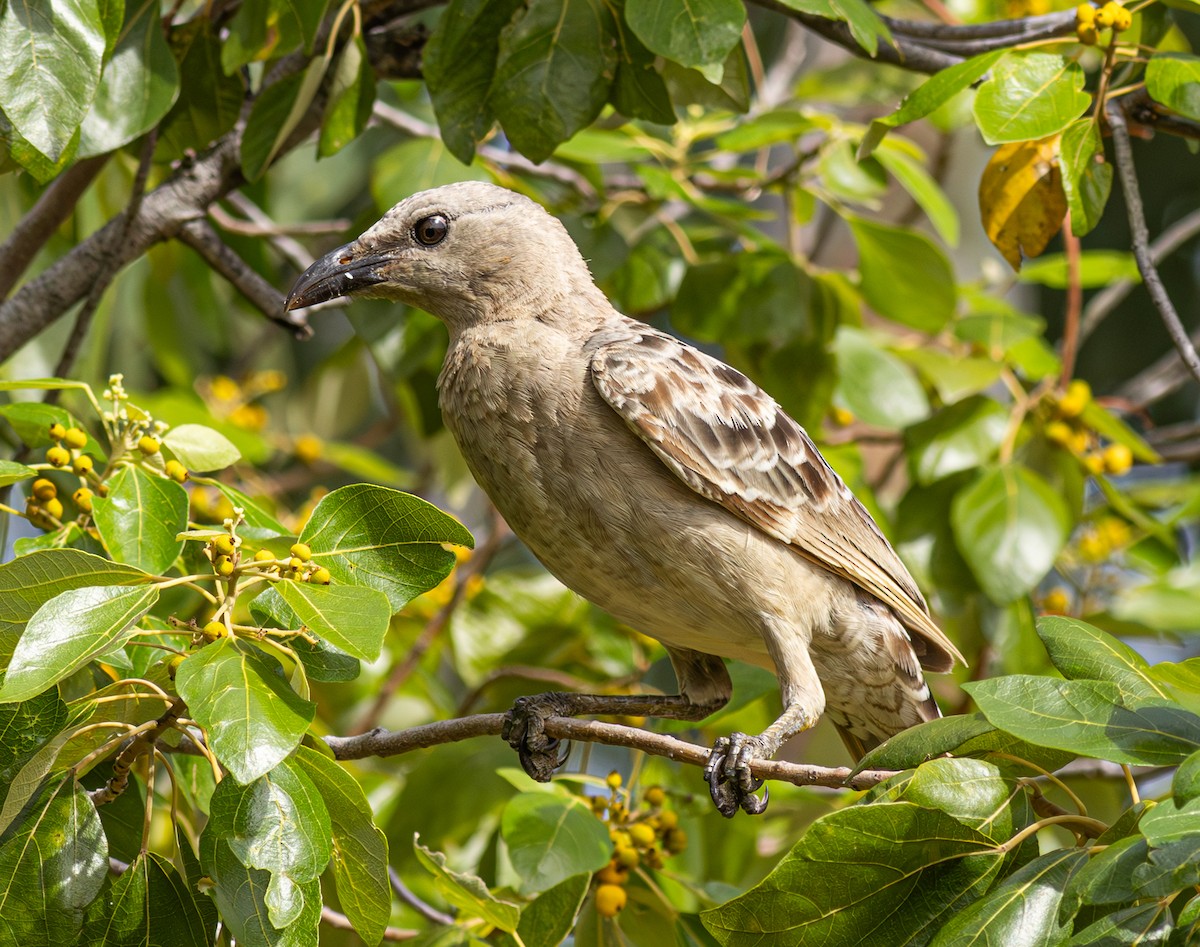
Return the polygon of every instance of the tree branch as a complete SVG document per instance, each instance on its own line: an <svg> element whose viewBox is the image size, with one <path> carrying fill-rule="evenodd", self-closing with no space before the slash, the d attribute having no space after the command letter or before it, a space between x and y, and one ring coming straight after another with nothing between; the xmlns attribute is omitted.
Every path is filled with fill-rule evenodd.
<svg viewBox="0 0 1200 947"><path fill-rule="evenodd" d="M271 320L290 329L299 338L309 338L313 333L301 311L286 312L283 307L283 297L276 288L250 267L224 242L205 218L195 218L183 224L177 235L181 242L192 248L216 271L226 278L242 295Z"/></svg>
<svg viewBox="0 0 1200 947"><path fill-rule="evenodd" d="M1150 252L1148 232L1133 159L1131 142L1121 100L1110 100L1106 108L1106 116L1112 132L1116 167L1124 192L1134 254L1146 288L1163 321L1180 358L1196 380L1200 382L1200 359L1161 281Z"/></svg>
<svg viewBox="0 0 1200 947"><path fill-rule="evenodd" d="M58 227L73 213L76 203L101 170L111 155L101 155L81 161L67 169L48 185L31 210L22 217L6 241L0 247L0 299L5 299L37 253Z"/></svg>
<svg viewBox="0 0 1200 947"><path fill-rule="evenodd" d="M506 714L494 713L468 716L396 731L378 729L353 737L326 736L325 741L339 760L360 759L373 756L391 756L475 737L500 735ZM707 763L711 749L668 736L613 723L564 717L549 717L545 723L545 733L554 738L626 747L700 767ZM755 760L750 764L754 777L788 782L800 786L819 786L842 789L864 790L890 778L895 772L870 770L855 774L847 767L827 767L774 760Z"/></svg>
<svg viewBox="0 0 1200 947"><path fill-rule="evenodd" d="M332 927L343 930L355 930L353 924L345 914L323 905L321 913L321 920ZM383 941L395 942L413 939L420 935L422 931L387 926L382 935Z"/></svg>

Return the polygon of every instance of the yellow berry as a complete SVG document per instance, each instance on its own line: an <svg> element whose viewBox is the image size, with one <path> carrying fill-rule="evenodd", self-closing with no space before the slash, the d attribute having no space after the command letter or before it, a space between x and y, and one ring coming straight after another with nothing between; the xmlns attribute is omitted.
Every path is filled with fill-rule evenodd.
<svg viewBox="0 0 1200 947"><path fill-rule="evenodd" d="M595 903L596 911L600 916L609 918L613 917L623 909L627 901L627 893L624 887L613 884L602 884L596 889Z"/></svg>
<svg viewBox="0 0 1200 947"><path fill-rule="evenodd" d="M53 499L57 494L57 489L55 484L47 478L38 478L33 482L32 489L32 495L37 499L42 501Z"/></svg>
<svg viewBox="0 0 1200 947"><path fill-rule="evenodd" d="M94 468L94 460L88 454L81 454L75 458L72 464L72 468L74 473L79 476L84 476Z"/></svg>
<svg viewBox="0 0 1200 947"><path fill-rule="evenodd" d="M171 680L175 680L178 668L183 662L186 656L179 654L175 654L167 662L167 670Z"/></svg>
<svg viewBox="0 0 1200 947"><path fill-rule="evenodd" d="M147 435L143 435L139 440L137 444L137 449L146 456L151 456L158 453L160 449L160 442L156 439Z"/></svg>
<svg viewBox="0 0 1200 947"><path fill-rule="evenodd" d="M847 426L851 424L855 421L855 415L850 411L844 408L833 406L830 411L830 415L833 423L841 427Z"/></svg>
<svg viewBox="0 0 1200 947"><path fill-rule="evenodd" d="M1060 420L1055 420L1046 425L1045 434L1048 440L1063 447L1068 447L1073 437L1073 432L1070 426L1066 423Z"/></svg>
<svg viewBox="0 0 1200 947"><path fill-rule="evenodd" d="M664 839L664 847L670 854L678 854L682 852L687 848L688 840L687 833L682 829L677 827L671 829L666 835Z"/></svg>
<svg viewBox="0 0 1200 947"><path fill-rule="evenodd" d="M655 832L650 826L642 823L638 823L630 827L629 832L631 838L635 845L642 848L648 847L654 843L655 839Z"/></svg>
<svg viewBox="0 0 1200 947"><path fill-rule="evenodd" d="M80 510L86 513L92 512L93 506L92 502L93 494L91 490L85 487L82 487L73 493L73 499Z"/></svg>
<svg viewBox="0 0 1200 947"><path fill-rule="evenodd" d="M661 812L658 818L659 826L662 830L668 831L674 828L678 825L678 815L673 811L668 810Z"/></svg>
<svg viewBox="0 0 1200 947"><path fill-rule="evenodd" d="M55 519L61 520L64 510L62 502L56 498L52 498L45 501L41 504L42 510L47 514Z"/></svg>
<svg viewBox="0 0 1200 947"><path fill-rule="evenodd" d="M1123 7L1121 7L1113 14L1113 29L1117 32L1122 32L1128 30L1132 25L1132 13Z"/></svg>
<svg viewBox="0 0 1200 947"><path fill-rule="evenodd" d="M232 537L227 534L216 537L213 541L212 544L217 553L224 556L230 556L234 551L235 546Z"/></svg>
<svg viewBox="0 0 1200 947"><path fill-rule="evenodd" d="M65 443L69 448L78 449L85 447L88 441L88 436L86 432L78 428L72 427L66 431L63 439Z"/></svg>
<svg viewBox="0 0 1200 947"><path fill-rule="evenodd" d="M330 584L331 580L331 575L328 569L322 568L318 568L311 573L308 578L311 583L326 585Z"/></svg>
<svg viewBox="0 0 1200 947"><path fill-rule="evenodd" d="M232 561L228 556L220 555L214 561L214 567L217 573L222 576L230 576L234 570L234 565Z"/></svg>
<svg viewBox="0 0 1200 947"><path fill-rule="evenodd" d="M1078 417L1083 411L1092 399L1091 389L1088 383L1081 379L1074 379L1069 384L1066 390L1058 402L1058 412L1062 417L1071 418Z"/></svg>
<svg viewBox="0 0 1200 947"><path fill-rule="evenodd" d="M299 571L304 567L304 562L295 556L288 561L288 568L294 571Z"/></svg>
<svg viewBox="0 0 1200 947"><path fill-rule="evenodd" d="M665 802L666 796L665 792L661 786L654 785L648 788L645 792L643 797L646 804L655 807L661 806Z"/></svg>
<svg viewBox="0 0 1200 947"><path fill-rule="evenodd" d="M1116 475L1124 474L1131 468L1133 461L1132 451L1127 445L1114 443L1105 448L1102 455L1105 469L1110 473Z"/></svg>
<svg viewBox="0 0 1200 947"><path fill-rule="evenodd" d="M213 641L228 636L228 630L223 622L216 620L212 620L202 627L202 633L206 639Z"/></svg>
<svg viewBox="0 0 1200 947"><path fill-rule="evenodd" d="M1101 537L1108 545L1111 550L1127 546L1131 539L1131 532L1128 524L1122 519L1112 516L1106 516L1097 525L1097 531Z"/></svg>
<svg viewBox="0 0 1200 947"><path fill-rule="evenodd" d="M1092 441L1088 431L1080 430L1074 433L1071 440L1070 450L1078 456L1084 455Z"/></svg>
<svg viewBox="0 0 1200 947"><path fill-rule="evenodd" d="M1095 453L1089 453L1080 458L1084 467L1090 475L1097 476L1105 472L1105 463L1102 455Z"/></svg>
<svg viewBox="0 0 1200 947"><path fill-rule="evenodd" d="M179 483L183 483L189 479L189 473L184 465L177 460L171 459L165 465L165 472L169 478Z"/></svg>
<svg viewBox="0 0 1200 947"><path fill-rule="evenodd" d="M637 850L630 847L617 847L614 851L614 857L618 865L628 870L637 867L640 860Z"/></svg>
<svg viewBox="0 0 1200 947"><path fill-rule="evenodd" d="M312 556L312 549L306 544L298 542L289 547L291 555L305 561L311 560Z"/></svg>
<svg viewBox="0 0 1200 947"><path fill-rule="evenodd" d="M632 848L632 839L628 832L623 829L611 829L610 836L616 849L627 848Z"/></svg>
<svg viewBox="0 0 1200 947"><path fill-rule="evenodd" d="M595 876L600 883L607 884L625 884L628 879L628 871L623 869L613 862L609 862Z"/></svg>
<svg viewBox="0 0 1200 947"><path fill-rule="evenodd" d="M1089 26L1094 22L1096 11L1092 4L1084 2L1078 5L1075 9L1077 23L1082 26Z"/></svg>
<svg viewBox="0 0 1200 947"><path fill-rule="evenodd" d="M1079 555L1086 561L1094 563L1102 561L1107 557L1111 550L1106 538L1093 528L1089 528L1081 536L1078 542Z"/></svg>
<svg viewBox="0 0 1200 947"><path fill-rule="evenodd" d="M1086 26L1081 25L1076 29L1078 39L1082 45L1093 46L1097 45L1099 39L1098 32L1095 27L1090 25Z"/></svg>
<svg viewBox="0 0 1200 947"><path fill-rule="evenodd" d="M1063 615L1068 612L1070 605L1070 600L1066 590L1061 587L1056 587L1048 592L1042 599L1041 605L1042 613Z"/></svg>
<svg viewBox="0 0 1200 947"><path fill-rule="evenodd" d="M49 447L46 453L46 460L55 467L64 467L72 460L69 451L60 446Z"/></svg>
<svg viewBox="0 0 1200 947"><path fill-rule="evenodd" d="M1110 0L1096 11L1095 21L1095 25L1098 30L1103 30L1113 26L1115 19L1114 13L1120 9L1120 5Z"/></svg>
<svg viewBox="0 0 1200 947"><path fill-rule="evenodd" d="M320 439L312 435L305 435L296 439L293 446L295 457L302 463L309 465L313 464L321 457L323 450L323 444Z"/></svg>
<svg viewBox="0 0 1200 947"><path fill-rule="evenodd" d="M107 484L103 483L99 483L96 487L96 493L101 497L107 497L109 493L109 488Z"/></svg>
<svg viewBox="0 0 1200 947"><path fill-rule="evenodd" d="M616 790L621 787L623 781L619 772L615 770L610 772L606 778L606 783L610 789Z"/></svg>
<svg viewBox="0 0 1200 947"><path fill-rule="evenodd" d="M60 423L55 422L50 425L49 430L49 434L50 438L56 441L61 441L66 434L66 428Z"/></svg>
<svg viewBox="0 0 1200 947"><path fill-rule="evenodd" d="M272 561L277 557L268 549L259 549L254 555L254 560L259 562Z"/></svg>
<svg viewBox="0 0 1200 947"><path fill-rule="evenodd" d="M664 867L664 863L661 851L656 848L651 848L645 852L645 861L648 867L658 870Z"/></svg>

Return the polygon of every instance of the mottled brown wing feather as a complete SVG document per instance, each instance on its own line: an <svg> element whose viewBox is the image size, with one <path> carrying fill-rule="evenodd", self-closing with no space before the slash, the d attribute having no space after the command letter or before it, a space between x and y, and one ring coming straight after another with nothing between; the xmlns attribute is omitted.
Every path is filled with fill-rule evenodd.
<svg viewBox="0 0 1200 947"><path fill-rule="evenodd" d="M668 335L632 321L597 334L588 344L593 382L602 397L684 483L821 566L849 580L889 606L914 635L913 645L923 668L945 672L963 657L930 618L925 602L913 579L865 509L828 465L801 426L743 374Z"/></svg>

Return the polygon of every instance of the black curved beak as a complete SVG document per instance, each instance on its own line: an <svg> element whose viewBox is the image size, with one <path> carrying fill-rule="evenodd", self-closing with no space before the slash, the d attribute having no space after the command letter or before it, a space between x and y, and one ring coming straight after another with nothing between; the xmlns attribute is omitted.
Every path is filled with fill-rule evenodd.
<svg viewBox="0 0 1200 947"><path fill-rule="evenodd" d="M285 310L289 311L303 308L342 296L346 296L371 285L385 282L387 277L380 273L380 267L387 262L387 257L377 254L363 254L353 241L330 252L313 263L296 281L285 302Z"/></svg>

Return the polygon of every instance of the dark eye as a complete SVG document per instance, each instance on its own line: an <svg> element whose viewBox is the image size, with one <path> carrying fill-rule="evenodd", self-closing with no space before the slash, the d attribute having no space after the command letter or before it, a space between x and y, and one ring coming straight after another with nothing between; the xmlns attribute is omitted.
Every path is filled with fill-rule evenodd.
<svg viewBox="0 0 1200 947"><path fill-rule="evenodd" d="M426 246L433 246L441 242L445 237L448 231L448 221L442 215L432 215L417 222L413 230L414 237L420 243Z"/></svg>

